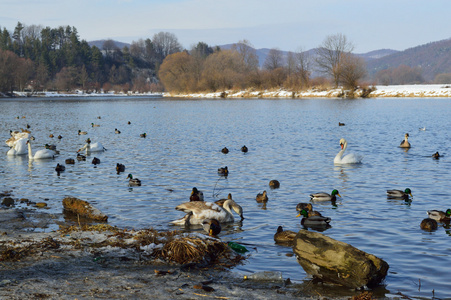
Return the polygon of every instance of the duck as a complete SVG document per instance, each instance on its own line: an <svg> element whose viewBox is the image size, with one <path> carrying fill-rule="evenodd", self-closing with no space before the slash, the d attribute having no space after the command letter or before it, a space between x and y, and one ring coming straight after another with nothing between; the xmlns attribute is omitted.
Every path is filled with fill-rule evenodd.
<svg viewBox="0 0 451 300"><path fill-rule="evenodd" d="M334 160L334 164L357 164L361 163L362 159L362 157L353 153L350 153L344 156L343 155L347 147L347 143L346 139L342 138L341 138L339 142L341 149L335 157Z"/></svg>
<svg viewBox="0 0 451 300"><path fill-rule="evenodd" d="M229 153L229 151L227 147L225 147L220 151L225 154Z"/></svg>
<svg viewBox="0 0 451 300"><path fill-rule="evenodd" d="M345 123L343 123L339 122L338 125L341 126L345 126Z"/></svg>
<svg viewBox="0 0 451 300"><path fill-rule="evenodd" d="M86 156L82 155L78 153L77 152L77 157L76 157L78 161L86 161Z"/></svg>
<svg viewBox="0 0 451 300"><path fill-rule="evenodd" d="M143 133L141 134L140 135L141 138L146 138L146 133Z"/></svg>
<svg viewBox="0 0 451 300"><path fill-rule="evenodd" d="M276 189L280 187L280 182L277 180L270 180L269 185L271 189Z"/></svg>
<svg viewBox="0 0 451 300"><path fill-rule="evenodd" d="M263 202L267 202L268 200L267 193L265 189L262 193L258 193L256 197L256 201L260 203Z"/></svg>
<svg viewBox="0 0 451 300"><path fill-rule="evenodd" d="M338 191L339 190L334 189L330 194L324 192L314 193L309 195L312 202L313 201L336 201L336 196L342 197L341 196Z"/></svg>
<svg viewBox="0 0 451 300"><path fill-rule="evenodd" d="M303 218L301 221L301 225L306 226L314 226L312 227L319 226L328 226L331 221L331 219L327 217L319 216L314 216L310 217L308 216L308 212L305 210L301 210L300 214L301 216L302 214Z"/></svg>
<svg viewBox="0 0 451 300"><path fill-rule="evenodd" d="M94 157L92 161L92 165L93 164L95 165L100 164L100 159L96 157Z"/></svg>
<svg viewBox="0 0 451 300"><path fill-rule="evenodd" d="M120 172L124 172L125 170L125 165L118 163L117 162L116 169L117 173L119 176Z"/></svg>
<svg viewBox="0 0 451 300"><path fill-rule="evenodd" d="M91 123L91 126L94 127L100 127L100 125L98 124Z"/></svg>
<svg viewBox="0 0 451 300"><path fill-rule="evenodd" d="M115 132L116 134L120 134L122 132L116 128L115 127Z"/></svg>
<svg viewBox="0 0 451 300"><path fill-rule="evenodd" d="M234 200L232 199L232 195L233 194L229 193L226 199L222 199L215 201L215 205L216 204L222 207L225 201L230 200Z"/></svg>
<svg viewBox="0 0 451 300"><path fill-rule="evenodd" d="M59 176L61 171L62 172L65 171L65 167L64 165L60 165L59 162L55 168L55 172L56 171Z"/></svg>
<svg viewBox="0 0 451 300"><path fill-rule="evenodd" d="M29 161L36 159L53 159L55 155L55 151L48 149L43 149L39 150L33 155L31 147L31 143L30 140L27 140L28 150Z"/></svg>
<svg viewBox="0 0 451 300"><path fill-rule="evenodd" d="M447 209L446 212L441 211L437 210L431 210L427 211L428 217L437 221L442 222L450 222L451 218L451 209Z"/></svg>
<svg viewBox="0 0 451 300"><path fill-rule="evenodd" d="M58 135L58 139L62 139L63 137L60 135Z"/></svg>
<svg viewBox="0 0 451 300"><path fill-rule="evenodd" d="M7 155L10 156L26 155L28 153L27 142L27 138L20 138L14 142L12 147L8 150Z"/></svg>
<svg viewBox="0 0 451 300"><path fill-rule="evenodd" d="M413 197L410 188L406 188L404 191L395 189L388 190L386 191L388 199L389 198L391 198L408 199L410 194L410 197Z"/></svg>
<svg viewBox="0 0 451 300"><path fill-rule="evenodd" d="M196 201L183 203L175 207L175 209L186 213L185 216L177 220L172 221L169 223L176 225L183 225L187 226L192 225L200 225L206 219L215 219L222 224L227 223L234 222L235 220L233 215L232 210L236 212L240 216L242 221L244 219L242 207L232 200L228 200L224 202L223 208L212 202Z"/></svg>
<svg viewBox="0 0 451 300"><path fill-rule="evenodd" d="M73 158L69 158L65 160L65 163L68 164L75 164L75 160Z"/></svg>
<svg viewBox="0 0 451 300"><path fill-rule="evenodd" d="M203 192L199 191L196 187L193 187L192 190L190 197L190 202L195 201L204 201L204 199Z"/></svg>
<svg viewBox="0 0 451 300"><path fill-rule="evenodd" d="M247 153L248 151L248 147L244 145L241 147L241 151L244 153Z"/></svg>
<svg viewBox="0 0 451 300"><path fill-rule="evenodd" d="M440 155L438 151L431 156L435 159L439 159L440 157Z"/></svg>
<svg viewBox="0 0 451 300"><path fill-rule="evenodd" d="M76 151L78 152L82 152L80 151L86 150L86 153L97 152L101 152L106 150L100 142L92 143L89 137L86 141L86 143L83 147Z"/></svg>
<svg viewBox="0 0 451 300"><path fill-rule="evenodd" d="M46 144L43 146L47 149L55 151L56 149L56 145L50 144Z"/></svg>
<svg viewBox="0 0 451 300"><path fill-rule="evenodd" d="M85 135L88 133L85 131L78 130L78 135Z"/></svg>
<svg viewBox="0 0 451 300"><path fill-rule="evenodd" d="M218 168L218 174L224 176L228 176L228 167L226 166L224 167Z"/></svg>
<svg viewBox="0 0 451 300"><path fill-rule="evenodd" d="M131 122L129 120L127 124L130 125L131 125Z"/></svg>
<svg viewBox="0 0 451 300"><path fill-rule="evenodd" d="M207 232L209 236L213 236L214 237L218 235L221 231L221 226L218 220L214 219L206 219L202 221L202 225L203 229Z"/></svg>
<svg viewBox="0 0 451 300"><path fill-rule="evenodd" d="M52 134L50 134L49 137L52 138L55 136Z"/></svg>
<svg viewBox="0 0 451 300"><path fill-rule="evenodd" d="M296 206L296 210L300 212L299 213L296 217L300 217L301 215L300 211L305 210L308 212L308 217L317 216L323 216L318 211L314 211L311 203L300 203Z"/></svg>
<svg viewBox="0 0 451 300"><path fill-rule="evenodd" d="M407 133L406 132L404 140L401 143L399 147L404 148L411 148L411 144L408 141L409 134Z"/></svg>
<svg viewBox="0 0 451 300"><path fill-rule="evenodd" d="M438 227L437 221L431 218L426 218L425 220L424 218L420 224L420 228L427 231L432 231L437 229Z"/></svg>
<svg viewBox="0 0 451 300"><path fill-rule="evenodd" d="M284 231L282 226L278 226L276 233L274 235L274 240L276 243L285 244L292 244L295 238L297 233L293 231L287 230Z"/></svg>
<svg viewBox="0 0 451 300"><path fill-rule="evenodd" d="M128 174L127 178L129 178L129 186L141 186L141 180L140 180L137 178L133 178L132 174Z"/></svg>

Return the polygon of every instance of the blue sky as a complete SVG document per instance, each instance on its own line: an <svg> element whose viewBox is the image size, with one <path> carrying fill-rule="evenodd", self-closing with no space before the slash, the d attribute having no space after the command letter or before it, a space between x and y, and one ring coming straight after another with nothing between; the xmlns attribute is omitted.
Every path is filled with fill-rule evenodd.
<svg viewBox="0 0 451 300"><path fill-rule="evenodd" d="M451 0L382 0L378 1L356 0L173 0L80 0L73 1L62 0L0 0L0 26L12 31L19 21L26 25L39 25L48 26L52 28L69 25L77 28L80 38L88 41L109 38L124 42L130 42L148 38L161 31L173 32L185 48L189 48L201 41L213 46L233 43L246 39L257 48L276 48L293 51L301 49L307 50L318 46L329 35L341 33L354 43L356 54L384 48L402 50L430 42L451 38L451 29L449 18L451 7Z"/></svg>

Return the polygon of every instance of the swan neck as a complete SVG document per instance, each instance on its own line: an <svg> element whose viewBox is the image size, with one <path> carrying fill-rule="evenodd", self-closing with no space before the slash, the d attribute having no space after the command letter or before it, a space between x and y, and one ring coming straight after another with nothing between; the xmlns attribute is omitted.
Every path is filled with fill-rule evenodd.
<svg viewBox="0 0 451 300"><path fill-rule="evenodd" d="M28 152L29 160L32 160L33 158L32 150L31 148L31 144L32 143L28 142Z"/></svg>

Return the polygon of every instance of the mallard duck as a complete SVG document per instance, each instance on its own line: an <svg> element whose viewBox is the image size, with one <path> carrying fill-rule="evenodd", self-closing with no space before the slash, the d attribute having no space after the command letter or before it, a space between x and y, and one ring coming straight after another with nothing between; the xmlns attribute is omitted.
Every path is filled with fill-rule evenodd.
<svg viewBox="0 0 451 300"><path fill-rule="evenodd" d="M274 240L276 243L287 244L292 244L295 238L297 233L293 231L288 230L284 231L282 226L278 226L277 231L274 235Z"/></svg>
<svg viewBox="0 0 451 300"><path fill-rule="evenodd" d="M100 159L96 157L94 157L92 161L92 165L93 164L95 165L100 164Z"/></svg>
<svg viewBox="0 0 451 300"><path fill-rule="evenodd" d="M141 138L146 138L146 133L143 133L141 134L140 135Z"/></svg>
<svg viewBox="0 0 451 300"><path fill-rule="evenodd" d="M312 227L319 226L328 226L331 220L330 218L321 216L314 216L310 217L308 216L308 212L305 210L301 210L300 214L304 217L303 218L301 221L301 225L306 226L314 226Z"/></svg>
<svg viewBox="0 0 451 300"><path fill-rule="evenodd" d="M225 154L229 153L229 151L227 147L225 147L220 151Z"/></svg>
<svg viewBox="0 0 451 300"><path fill-rule="evenodd" d="M345 123L343 123L339 122L338 125L341 126L345 126Z"/></svg>
<svg viewBox="0 0 451 300"><path fill-rule="evenodd" d="M427 231L432 231L437 229L438 227L437 221L431 218L426 218L425 220L424 218L420 224L420 228Z"/></svg>
<svg viewBox="0 0 451 300"><path fill-rule="evenodd" d="M221 226L218 220L214 219L206 219L202 221L202 226L205 231L211 236L217 236L221 231Z"/></svg>
<svg viewBox="0 0 451 300"><path fill-rule="evenodd" d="M55 172L56 171L58 176L59 176L61 172L65 171L65 167L64 165L60 165L59 162L55 168Z"/></svg>
<svg viewBox="0 0 451 300"><path fill-rule="evenodd" d="M88 133L85 131L78 130L78 135L85 135Z"/></svg>
<svg viewBox="0 0 451 300"><path fill-rule="evenodd" d="M218 174L224 176L228 176L229 170L228 172L228 167L226 166L224 167L218 168Z"/></svg>
<svg viewBox="0 0 451 300"><path fill-rule="evenodd" d="M120 134L122 132L116 128L115 127L115 132L116 134Z"/></svg>
<svg viewBox="0 0 451 300"><path fill-rule="evenodd" d="M192 190L190 197L190 201L204 201L204 199L203 192L199 191L196 187L193 187Z"/></svg>
<svg viewBox="0 0 451 300"><path fill-rule="evenodd" d="M336 196L342 197L341 196L338 191L339 190L334 189L330 194L323 192L316 193L310 194L310 199L313 201L332 201L332 202L336 200Z"/></svg>
<svg viewBox="0 0 451 300"><path fill-rule="evenodd" d="M215 205L216 204L222 207L225 201L230 200L234 200L232 199L232 195L233 194L229 193L227 199L222 199L215 201Z"/></svg>
<svg viewBox="0 0 451 300"><path fill-rule="evenodd" d="M270 180L269 185L271 189L276 189L280 187L280 184L278 180Z"/></svg>
<svg viewBox="0 0 451 300"><path fill-rule="evenodd" d="M409 142L408 141L409 134L407 133L406 132L404 140L401 142L400 147L403 148L410 148L411 146Z"/></svg>
<svg viewBox="0 0 451 300"><path fill-rule="evenodd" d="M69 158L65 160L65 163L68 164L75 164L75 160L73 158Z"/></svg>
<svg viewBox="0 0 451 300"><path fill-rule="evenodd" d="M55 151L56 149L56 145L50 144L46 144L43 146L47 149Z"/></svg>
<svg viewBox="0 0 451 300"><path fill-rule="evenodd" d="M52 134L50 134L49 137L52 138L55 136Z"/></svg>
<svg viewBox="0 0 451 300"><path fill-rule="evenodd" d="M311 203L300 203L296 206L296 210L299 211L299 214L295 217L300 217L301 215L300 211L301 212L303 210L307 210L308 214L308 217L317 216L323 216L318 211L314 211Z"/></svg>
<svg viewBox="0 0 451 300"><path fill-rule="evenodd" d="M92 123L91 122L91 126L94 127L100 127L100 125Z"/></svg>
<svg viewBox="0 0 451 300"><path fill-rule="evenodd" d="M243 153L247 153L248 151L248 146L247 148L244 144L241 148L241 150Z"/></svg>
<svg viewBox="0 0 451 300"><path fill-rule="evenodd" d="M58 139L62 139L63 137L60 135L58 135Z"/></svg>
<svg viewBox="0 0 451 300"><path fill-rule="evenodd" d="M132 174L128 174L127 178L129 178L129 186L141 186L141 180L140 180L137 178L133 178Z"/></svg>
<svg viewBox="0 0 451 300"><path fill-rule="evenodd" d="M411 195L409 196L413 197L411 192L410 188L406 188L405 191L393 189L392 190L388 190L386 191L388 199L389 198L393 198L406 199L410 198L407 196Z"/></svg>
<svg viewBox="0 0 451 300"><path fill-rule="evenodd" d="M171 223L177 225L200 225L206 219L215 219L222 224L223 223L234 222L234 217L232 213L232 209L240 216L242 221L244 219L242 207L232 200L228 200L224 202L223 208L212 202L197 201L184 203L177 206L176 210L182 211L186 213L184 217L180 219L172 221Z"/></svg>
<svg viewBox="0 0 451 300"><path fill-rule="evenodd" d="M86 156L82 155L78 153L77 152L77 157L76 157L78 161L86 161Z"/></svg>
<svg viewBox="0 0 451 300"><path fill-rule="evenodd" d="M439 159L440 157L440 156L439 152L434 153L432 156L434 159Z"/></svg>
<svg viewBox="0 0 451 300"><path fill-rule="evenodd" d="M258 193L256 197L256 201L260 203L260 202L264 202L268 201L267 193L265 189L263 192L264 193Z"/></svg>
<svg viewBox="0 0 451 300"><path fill-rule="evenodd" d="M451 218L451 209L447 209L446 212L441 211L437 210L431 210L427 211L428 217L437 221L442 222L450 222Z"/></svg>
<svg viewBox="0 0 451 300"><path fill-rule="evenodd" d="M120 174L120 172L124 172L125 170L125 165L118 163L117 162L116 168L117 174Z"/></svg>

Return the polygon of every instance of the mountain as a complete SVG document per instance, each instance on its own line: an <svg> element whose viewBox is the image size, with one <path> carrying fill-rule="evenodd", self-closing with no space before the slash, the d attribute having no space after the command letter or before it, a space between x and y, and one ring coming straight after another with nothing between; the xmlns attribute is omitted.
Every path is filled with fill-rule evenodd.
<svg viewBox="0 0 451 300"><path fill-rule="evenodd" d="M101 39L103 40L88 41L88 43L90 47L95 46L100 49L102 50L103 49L103 45L105 41L108 41L105 39ZM113 41L115 44L119 49L123 49L125 47L131 48L129 43L125 43L113 40Z"/></svg>
<svg viewBox="0 0 451 300"><path fill-rule="evenodd" d="M400 51L389 49L381 49L379 50L375 50L367 53L361 54L356 54L359 56L363 58L367 61L374 59L378 59L398 52Z"/></svg>

